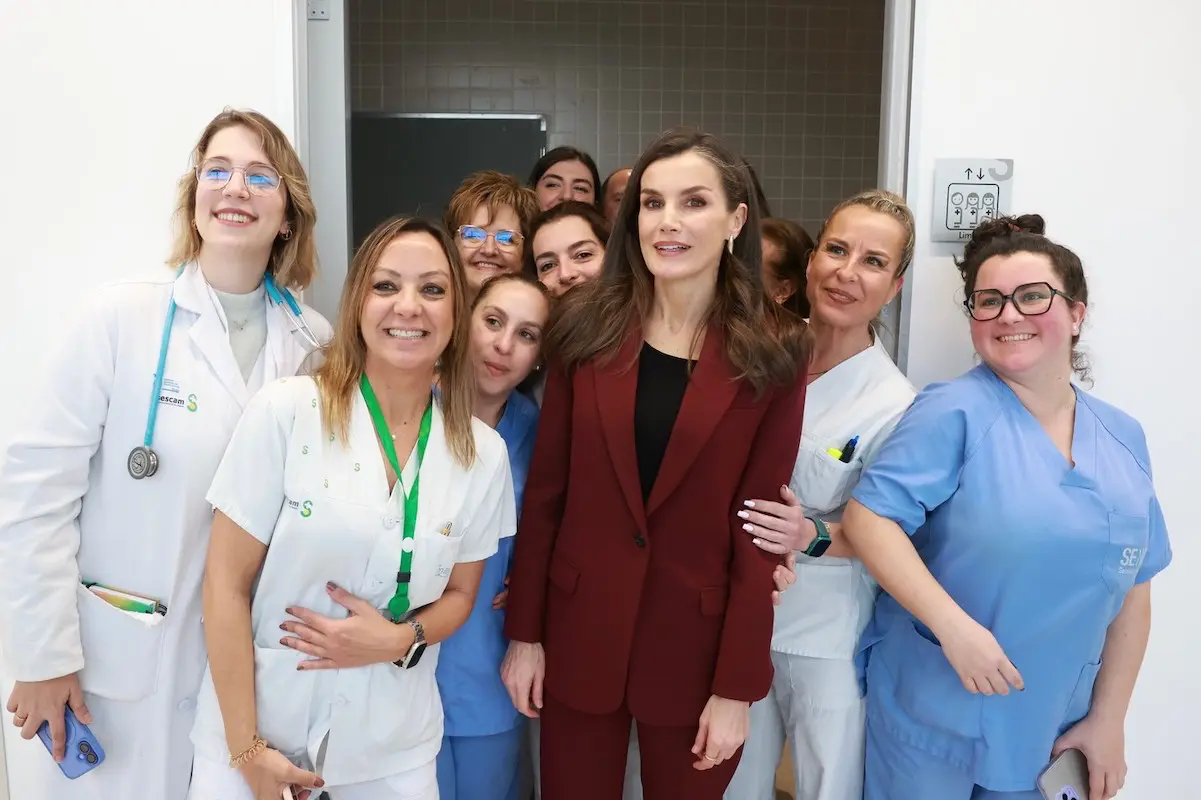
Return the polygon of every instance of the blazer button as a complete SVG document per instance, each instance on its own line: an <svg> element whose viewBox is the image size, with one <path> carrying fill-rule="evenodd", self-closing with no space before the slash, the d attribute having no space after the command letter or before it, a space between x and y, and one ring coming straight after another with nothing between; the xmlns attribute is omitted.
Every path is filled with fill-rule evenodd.
<svg viewBox="0 0 1201 800"><path fill-rule="evenodd" d="M641 534L637 534L634 539L636 545L640 548L644 548L646 545L646 540Z"/></svg>

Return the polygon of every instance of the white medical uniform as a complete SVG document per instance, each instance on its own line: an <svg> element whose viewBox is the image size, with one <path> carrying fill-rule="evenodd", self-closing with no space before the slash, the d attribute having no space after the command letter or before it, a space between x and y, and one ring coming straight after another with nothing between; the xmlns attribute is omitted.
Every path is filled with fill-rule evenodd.
<svg viewBox="0 0 1201 800"><path fill-rule="evenodd" d="M268 548L251 604L258 734L296 764L321 774L332 797L365 795L353 785L381 782L376 798L437 798L434 764L443 737L443 714L435 676L439 647L432 644L415 667L407 670L388 663L342 670L298 671L296 665L309 656L279 644L287 607L300 606L337 619L348 613L329 598L325 585L331 581L382 610L395 593L403 532L404 488L413 486L415 455L402 470L402 478L389 494L384 463L370 414L357 388L353 396L348 445L324 430L315 382L300 376L267 386L249 403L208 493L210 502ZM515 533L515 502L506 447L497 432L473 419L477 458L469 469L455 463L448 447L441 410L436 402L421 470L409 596L414 609L441 598L455 564L484 560L497 551L498 539ZM230 755L211 674L205 672L193 735L197 756L192 798L199 800L253 798L243 780L227 766ZM428 791L394 791L391 786L427 775ZM206 794L200 788L221 785L221 792Z"/></svg>
<svg viewBox="0 0 1201 800"><path fill-rule="evenodd" d="M782 597L776 611L772 650L775 677L768 697L752 705L750 731L737 772L725 795L726 800L774 800L776 771L786 736L790 739L799 800L862 800L864 748L864 706L853 661L859 637L870 618L878 587L858 560L825 556L813 558L797 553L797 582ZM827 521L838 521L865 465L869 463L915 397L915 391L877 338L873 345L820 376L808 386L801 444L790 485L806 512ZM854 435L860 437L850 463L843 463L827 453L828 448L842 449Z"/></svg>
<svg viewBox="0 0 1201 800"><path fill-rule="evenodd" d="M268 340L247 382L230 347L224 313L196 264L189 264L177 277L171 272L100 288L80 314L66 317L69 330L64 349L51 361L47 385L36 394L31 417L19 426L0 466L0 629L8 676L23 681L40 681L80 671L95 734L106 755L105 763L74 781L65 778L36 738L28 742L9 732L10 771L29 772L39 800L138 798L181 800L187 792L192 753L189 735L206 658L202 628L200 588L212 516L205 494L236 423L253 392L265 382L296 373L309 356L309 346L280 309L267 308ZM152 446L160 459L156 475L136 481L127 472L127 456L143 440L165 319L173 287L176 306ZM83 579L158 599L169 607L165 617L125 613L80 586ZM304 315L319 340L328 340L331 327L315 311L305 308Z"/></svg>

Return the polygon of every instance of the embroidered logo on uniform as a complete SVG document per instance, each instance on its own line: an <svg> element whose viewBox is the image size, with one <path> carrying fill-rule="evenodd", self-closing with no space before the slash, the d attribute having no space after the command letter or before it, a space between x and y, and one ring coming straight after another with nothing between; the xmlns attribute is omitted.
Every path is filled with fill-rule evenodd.
<svg viewBox="0 0 1201 800"><path fill-rule="evenodd" d="M181 389L179 383L172 379L164 378L161 391L158 400L160 404L165 405L186 408L190 411L196 411L195 406L196 400L195 395L188 395L186 400L181 395Z"/></svg>
<svg viewBox="0 0 1201 800"><path fill-rule="evenodd" d="M285 503L289 508L298 512L301 517L306 518L312 515L312 500L297 501L290 498L285 498Z"/></svg>
<svg viewBox="0 0 1201 800"><path fill-rule="evenodd" d="M1127 547L1123 549L1119 564L1119 574L1126 574L1136 571L1141 564L1142 558L1144 553L1143 548L1135 547Z"/></svg>

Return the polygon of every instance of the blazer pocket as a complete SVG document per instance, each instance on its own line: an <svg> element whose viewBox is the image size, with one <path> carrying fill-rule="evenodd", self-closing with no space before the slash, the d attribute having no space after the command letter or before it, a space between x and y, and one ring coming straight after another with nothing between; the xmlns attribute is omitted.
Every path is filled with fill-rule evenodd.
<svg viewBox="0 0 1201 800"><path fill-rule="evenodd" d="M701 589L700 596L700 611L703 616L720 616L724 614L726 608L727 596L727 589L722 587L710 587Z"/></svg>
<svg viewBox="0 0 1201 800"><path fill-rule="evenodd" d="M577 587L579 576L579 570L563 558L556 558L552 560L549 572L549 581L560 590L569 595L574 594Z"/></svg>

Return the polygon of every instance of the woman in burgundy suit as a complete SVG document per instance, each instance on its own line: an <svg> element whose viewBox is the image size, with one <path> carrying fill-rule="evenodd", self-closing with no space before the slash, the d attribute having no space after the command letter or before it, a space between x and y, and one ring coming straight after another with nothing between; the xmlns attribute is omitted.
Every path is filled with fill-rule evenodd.
<svg viewBox="0 0 1201 800"><path fill-rule="evenodd" d="M608 247L601 279L567 294L549 333L548 381L511 574L506 630L512 642L502 672L515 704L528 716L541 716L542 800L620 800L631 720L637 723L646 800L719 799L733 774L748 727L748 706L769 690L774 557L755 548L736 515L745 497L776 496L789 478L800 438L807 356L803 324L773 303L762 288L758 209L745 167L712 135L670 130L653 142L634 168Z"/></svg>

